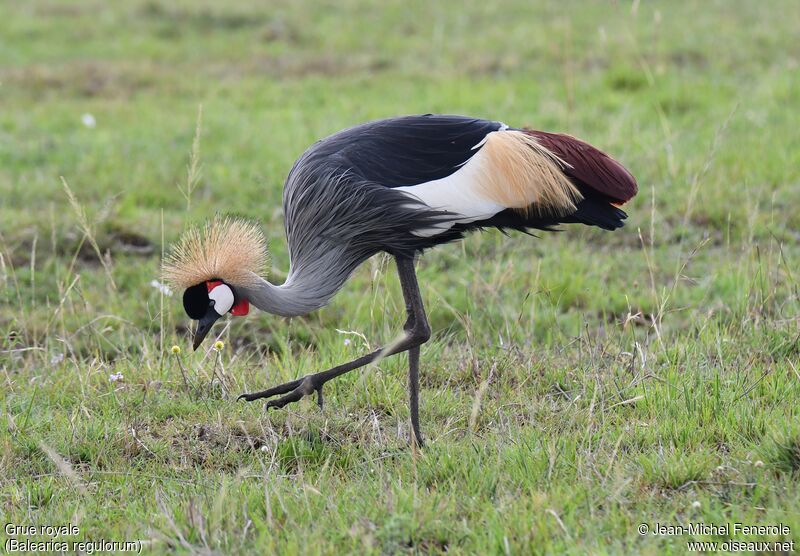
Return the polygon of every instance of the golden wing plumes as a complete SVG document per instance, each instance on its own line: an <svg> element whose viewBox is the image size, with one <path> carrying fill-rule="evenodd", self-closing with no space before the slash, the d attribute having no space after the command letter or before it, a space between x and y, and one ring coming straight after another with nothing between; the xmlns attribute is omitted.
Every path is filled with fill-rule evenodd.
<svg viewBox="0 0 800 556"><path fill-rule="evenodd" d="M576 208L575 203L582 199L581 194L561 170L569 165L552 152L540 144L536 138L521 131L500 131L488 134L485 143L479 155L484 156L480 186L483 194L503 206L515 209L527 215L564 215L574 212Z"/></svg>
<svg viewBox="0 0 800 556"><path fill-rule="evenodd" d="M230 284L247 286L254 285L255 276L259 276L267 270L269 258L266 239L259 225L255 223L241 218L217 215L213 220L187 230L165 259L162 269L164 279L175 287L184 289L214 278L218 278Z"/></svg>

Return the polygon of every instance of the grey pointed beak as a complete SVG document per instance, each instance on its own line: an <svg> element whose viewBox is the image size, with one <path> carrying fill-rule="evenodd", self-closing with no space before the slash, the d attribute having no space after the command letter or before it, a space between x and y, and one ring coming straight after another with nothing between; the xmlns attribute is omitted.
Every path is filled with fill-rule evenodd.
<svg viewBox="0 0 800 556"><path fill-rule="evenodd" d="M213 307L209 307L207 312L198 322L198 324L194 334L193 343L193 349L197 350L200 345L208 334L214 324L220 316L214 309Z"/></svg>

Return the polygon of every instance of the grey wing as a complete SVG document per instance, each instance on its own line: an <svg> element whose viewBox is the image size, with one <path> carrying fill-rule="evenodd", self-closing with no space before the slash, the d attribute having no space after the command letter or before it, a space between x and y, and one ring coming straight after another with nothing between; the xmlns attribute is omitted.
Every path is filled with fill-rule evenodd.
<svg viewBox="0 0 800 556"><path fill-rule="evenodd" d="M331 158L329 163L351 172L363 179L389 187L409 186L446 177L453 173L476 153L476 146L482 142L488 133L506 127L499 122L453 115L438 115L429 114L394 118L372 122L342 131L318 143L310 149L315 157Z"/></svg>
<svg viewBox="0 0 800 556"><path fill-rule="evenodd" d="M293 270L300 276L307 267L322 273L324 265L336 267L338 273L348 273L369 256L382 250L395 254L411 255L419 249L419 239L412 231L433 227L442 222L455 220L455 215L430 207L394 188L426 182L451 175L477 152L476 147L488 133L504 127L502 123L457 116L422 115L402 117L372 122L344 130L314 144L300 157L291 170L284 189L285 226Z"/></svg>

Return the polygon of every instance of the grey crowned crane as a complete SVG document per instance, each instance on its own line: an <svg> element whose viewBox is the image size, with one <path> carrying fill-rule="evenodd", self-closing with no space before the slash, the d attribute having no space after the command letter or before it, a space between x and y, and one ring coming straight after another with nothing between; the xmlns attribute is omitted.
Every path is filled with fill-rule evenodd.
<svg viewBox="0 0 800 556"><path fill-rule="evenodd" d="M338 132L313 144L294 164L284 185L283 205L291 268L283 285L273 285L261 277L266 258L266 243L258 226L242 219L218 217L201 229L188 230L164 263L165 277L184 291L183 301L187 316L198 321L193 340L196 350L221 315L247 315L250 303L262 311L288 317L306 314L325 306L358 266L377 252L386 252L395 258L407 312L402 340L332 368L260 392L243 394L240 398L249 401L280 396L267 402L266 408L280 408L316 392L321 407L324 383L384 356L408 351L410 407L414 441L422 445L418 411L418 382L420 347L431 335L415 272L414 258L427 248L459 239L472 230L494 227L504 230L551 230L559 224L578 223L615 231L627 216L619 207L638 193L636 180L621 164L587 143L567 135L510 127L500 122L459 116L426 114L373 121Z"/></svg>

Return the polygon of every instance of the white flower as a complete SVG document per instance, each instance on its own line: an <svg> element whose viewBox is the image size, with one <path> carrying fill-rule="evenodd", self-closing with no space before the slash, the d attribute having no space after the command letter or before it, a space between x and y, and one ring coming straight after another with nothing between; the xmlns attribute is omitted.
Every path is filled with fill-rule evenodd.
<svg viewBox="0 0 800 556"><path fill-rule="evenodd" d="M344 344L345 346L349 346L351 344L351 340L349 338L345 338L347 339L344 339Z"/></svg>
<svg viewBox="0 0 800 556"><path fill-rule="evenodd" d="M167 296L172 296L173 292L168 286L155 279L150 282L150 286L159 290L163 294Z"/></svg>
<svg viewBox="0 0 800 556"><path fill-rule="evenodd" d="M57 353L52 356L50 360L50 364L53 365L57 365L63 361L65 357L66 356L62 353Z"/></svg>
<svg viewBox="0 0 800 556"><path fill-rule="evenodd" d="M119 373L114 373L109 375L109 380L112 382L116 382L124 379L123 375L120 371Z"/></svg>
<svg viewBox="0 0 800 556"><path fill-rule="evenodd" d="M762 467L764 466L764 462L760 460L757 460L754 464L755 467Z"/></svg>
<svg viewBox="0 0 800 556"><path fill-rule="evenodd" d="M96 127L96 120L94 116L90 113L84 113L81 117L81 121L85 127L92 129Z"/></svg>
<svg viewBox="0 0 800 556"><path fill-rule="evenodd" d="M694 509L698 509L701 507L701 503L698 501L694 501L691 505L692 508Z"/></svg>

